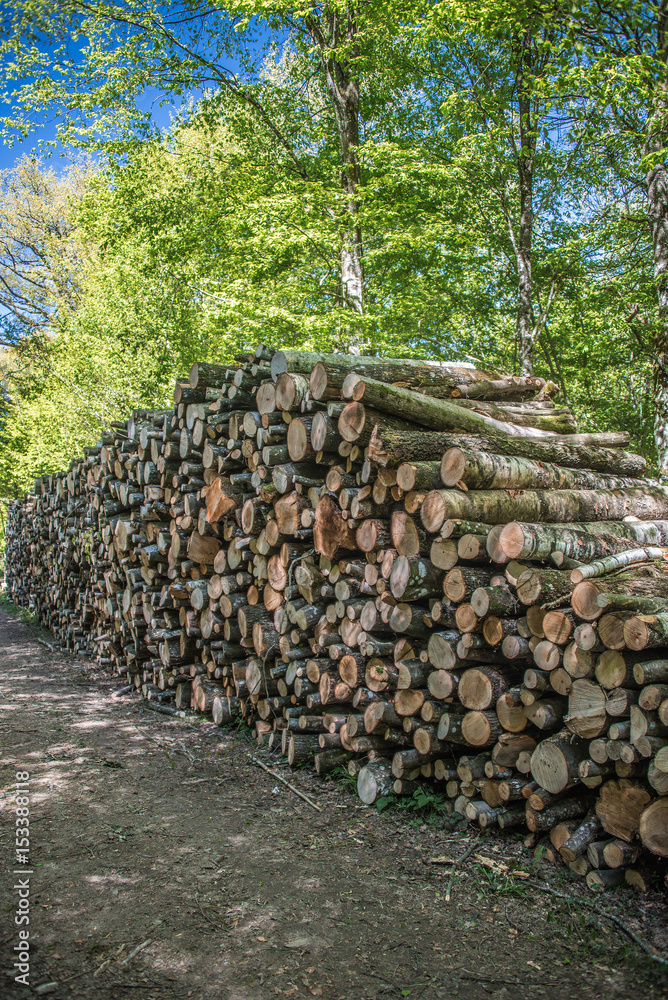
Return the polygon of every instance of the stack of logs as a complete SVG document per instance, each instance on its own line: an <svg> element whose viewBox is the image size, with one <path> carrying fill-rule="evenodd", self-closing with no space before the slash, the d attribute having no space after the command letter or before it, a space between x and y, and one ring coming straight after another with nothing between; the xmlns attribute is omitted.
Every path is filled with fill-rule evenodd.
<svg viewBox="0 0 668 1000"><path fill-rule="evenodd" d="M571 412L552 403L553 384L534 378L504 377L461 364L274 351L264 346L230 365L196 364L175 389L173 409L135 412L127 424L115 424L65 472L42 477L23 502L10 505L6 541L6 588L12 602L32 609L67 649L90 656L130 682L158 711L200 710L222 725L240 716L256 727L259 740L284 752L292 766L313 760L320 776L344 767L358 776L358 793L366 804L392 793L410 794L427 779L443 790L451 811L488 828L528 827L547 856L561 857L593 887L646 883L642 867L634 866L643 847L668 857L668 533L668 490L643 479L645 460L622 449L624 434L578 434Z"/></svg>

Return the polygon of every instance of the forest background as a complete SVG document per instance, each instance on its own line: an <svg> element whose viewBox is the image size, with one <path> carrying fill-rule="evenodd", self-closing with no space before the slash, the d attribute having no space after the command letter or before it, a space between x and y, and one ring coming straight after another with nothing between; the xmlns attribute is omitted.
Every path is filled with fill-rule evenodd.
<svg viewBox="0 0 668 1000"><path fill-rule="evenodd" d="M1 355L0 497L23 493L37 476L63 468L112 421L126 418L134 407L168 404L174 381L196 360L223 361L261 342L283 347L461 360L516 373L533 371L554 380L584 430L626 430L654 473L668 479L668 94L668 2L461 2L284 2L174 3L31 0L2 6L0 49L5 85L2 133L6 144L46 136L38 150L3 172L0 211L0 293ZM50 146L67 159L47 159Z"/></svg>

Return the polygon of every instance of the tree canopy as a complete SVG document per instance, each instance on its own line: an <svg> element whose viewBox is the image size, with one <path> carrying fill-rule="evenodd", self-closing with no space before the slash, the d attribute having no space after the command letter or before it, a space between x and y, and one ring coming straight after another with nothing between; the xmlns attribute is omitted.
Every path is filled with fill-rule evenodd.
<svg viewBox="0 0 668 1000"><path fill-rule="evenodd" d="M482 360L503 369L541 373L555 380L586 430L624 429L662 473L668 473L668 395L665 284L668 184L664 185L666 60L663 4L511 5L487 1L475 8L451 0L438 4L259 4L252 0L224 5L66 2L56 5L33 1L16 4L1 33L9 114L2 120L6 142L54 117L63 143L88 150L95 160L58 174L39 156L7 173L0 236L0 303L5 315L4 410L0 456L5 495L27 486L34 475L60 466L105 424L139 405L165 402L169 384L196 360L221 360L263 341L282 346ZM159 130L145 109L149 100L172 104L172 124Z"/></svg>

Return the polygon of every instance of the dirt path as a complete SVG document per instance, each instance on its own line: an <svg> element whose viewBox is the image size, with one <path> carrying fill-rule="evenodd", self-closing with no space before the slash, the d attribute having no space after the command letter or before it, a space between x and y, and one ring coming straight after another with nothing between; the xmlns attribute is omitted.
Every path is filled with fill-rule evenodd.
<svg viewBox="0 0 668 1000"><path fill-rule="evenodd" d="M523 879L482 867L472 856L448 903L443 900L450 866L429 863L434 856L459 857L472 842L472 834L446 834L435 828L410 826L405 813L377 813L335 783L321 784L306 770L289 775L324 806L321 815L247 760L254 747L235 734L159 716L110 695L119 683L102 677L89 664L51 653L35 639L46 634L0 611L0 763L2 770L2 879L0 998L30 993L14 983L16 879L30 877L31 988L56 980L48 996L113 1000L174 1000L187 997L253 1000L285 996L348 1000L410 998L586 998L635 996L649 963L609 922L532 890ZM655 948L668 946L660 898L638 901L624 890L613 895L617 912ZM15 771L30 772L31 876L15 876ZM536 867L520 842L488 840L481 845L481 855L500 863L517 861L537 880L544 880L548 867ZM560 881L550 867L551 885L582 894L582 882ZM656 972L641 988L645 998L662 995ZM135 956L124 962L136 946L148 941Z"/></svg>

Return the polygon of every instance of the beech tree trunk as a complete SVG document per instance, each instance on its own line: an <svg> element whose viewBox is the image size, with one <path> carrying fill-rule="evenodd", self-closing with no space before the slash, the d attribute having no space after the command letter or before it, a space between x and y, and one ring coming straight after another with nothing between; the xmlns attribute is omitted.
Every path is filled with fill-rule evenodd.
<svg viewBox="0 0 668 1000"><path fill-rule="evenodd" d="M550 436L538 438L516 438L492 437L487 434L466 435L449 432L411 431L395 431L388 428L374 432L369 443L369 453L373 461L381 466L398 465L402 462L433 460L435 454L443 453L451 447L459 447L552 462L568 467L576 468L585 466L595 470L632 476L642 475L647 465L643 457L601 445L587 444L574 444L574 434L566 437Z"/></svg>
<svg viewBox="0 0 668 1000"><path fill-rule="evenodd" d="M557 551L573 559L583 562L619 553L634 547L632 542L639 542L643 545L668 545L668 522L642 522L614 522L550 524L511 522L505 525L498 539L498 544L508 559L519 559L546 560L552 552Z"/></svg>
<svg viewBox="0 0 668 1000"><path fill-rule="evenodd" d="M623 488L637 485L637 480L606 475L586 470L573 470L550 463L517 457L500 455L479 451L466 451L460 448L451 448L443 456L441 467L441 479L446 486L453 486L462 481L469 489L576 489Z"/></svg>
<svg viewBox="0 0 668 1000"><path fill-rule="evenodd" d="M354 71L354 59L359 56L356 21L352 4L344 12L325 9L320 21L311 16L307 20L313 40L319 51L324 71L326 88L334 110L340 146L342 171L341 180L344 197L342 220L340 262L341 305L346 309L362 317L365 295L361 229L359 223L359 205L360 167L358 157L359 135L359 82ZM358 324L350 323L344 335L346 340L343 346L349 353L360 354L364 341ZM337 58L337 49L345 48L345 58Z"/></svg>
<svg viewBox="0 0 668 1000"><path fill-rule="evenodd" d="M532 242L534 219L533 192L534 176L534 158L537 138L536 125L533 119L532 106L527 77L531 71L531 64L533 43L532 32L528 30L521 41L521 52L517 78L517 94L519 118L519 142L517 146L517 168L520 206L519 223L516 233L511 231L511 238L516 256L518 272L518 304L516 328L518 343L518 357L520 373L524 375L533 375L533 357L535 333L532 280Z"/></svg>
<svg viewBox="0 0 668 1000"><path fill-rule="evenodd" d="M658 322L653 338L654 427L657 450L659 473L662 478L668 478L668 168L665 159L652 164L647 176L647 191L648 219L652 233L654 257L654 274L657 294ZM666 146L666 129L665 125L668 103L666 92L666 75L668 71L668 0L661 0L657 12L657 50L659 58L663 65L663 75L656 85L654 113L649 116L644 151L646 155L664 150Z"/></svg>
<svg viewBox="0 0 668 1000"><path fill-rule="evenodd" d="M473 491L466 493L455 490L430 491L421 507L421 519L426 530L433 533L439 530L446 518L457 518L483 521L489 524L505 524L511 521L565 523L617 519L632 515L643 519L668 518L668 491L661 487L646 487L638 489L634 488L623 491L599 490L523 491L512 495L503 490Z"/></svg>

